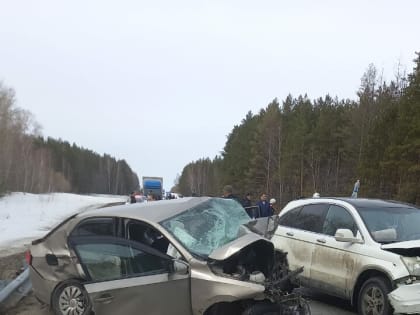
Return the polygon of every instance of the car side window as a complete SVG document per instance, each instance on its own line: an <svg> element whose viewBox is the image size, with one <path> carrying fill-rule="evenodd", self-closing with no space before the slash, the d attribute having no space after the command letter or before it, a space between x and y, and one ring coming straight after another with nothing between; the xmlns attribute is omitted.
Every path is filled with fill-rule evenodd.
<svg viewBox="0 0 420 315"><path fill-rule="evenodd" d="M71 236L114 236L115 230L114 218L92 218L83 221L79 223L73 231L72 230Z"/></svg>
<svg viewBox="0 0 420 315"><path fill-rule="evenodd" d="M91 278L92 281L103 281L120 279L129 277L156 274L168 273L170 260L146 252L127 244L97 243L93 243L76 244L75 248L81 262Z"/></svg>
<svg viewBox="0 0 420 315"><path fill-rule="evenodd" d="M284 214L285 215L280 216L279 221L279 225L290 227L292 227L294 228L298 226L298 216L302 208L303 207L300 207L293 209Z"/></svg>
<svg viewBox="0 0 420 315"><path fill-rule="evenodd" d="M323 225L323 234L328 234L326 235L334 236L338 228L339 229L350 229L353 233L354 237L357 232L357 225L350 213L344 208L340 206L335 205L331 205L329 209Z"/></svg>
<svg viewBox="0 0 420 315"><path fill-rule="evenodd" d="M144 245L149 246L163 253L167 253L169 242L166 237L165 237L156 229L145 223L138 221L132 221L128 222L127 229L127 239L138 242Z"/></svg>
<svg viewBox="0 0 420 315"><path fill-rule="evenodd" d="M305 205L299 214L298 219L297 228L299 228L308 231L317 233L321 233L325 216L327 212L328 208L328 204L311 204L309 205Z"/></svg>
<svg viewBox="0 0 420 315"><path fill-rule="evenodd" d="M150 247L159 251L174 258L178 259L182 259L182 256L178 250L170 243L168 239L164 236L157 230L149 225L139 221L134 220L130 220L127 225L127 239L137 242Z"/></svg>

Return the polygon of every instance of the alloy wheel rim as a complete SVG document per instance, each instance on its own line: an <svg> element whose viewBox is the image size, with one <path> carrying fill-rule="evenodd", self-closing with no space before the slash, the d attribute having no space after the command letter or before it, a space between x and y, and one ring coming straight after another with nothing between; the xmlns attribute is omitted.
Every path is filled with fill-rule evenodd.
<svg viewBox="0 0 420 315"><path fill-rule="evenodd" d="M384 296L381 290L377 287L373 286L367 290L363 298L363 314L370 315L382 315L384 310L385 300Z"/></svg>
<svg viewBox="0 0 420 315"><path fill-rule="evenodd" d="M84 296L82 291L79 287L75 286L67 286L62 292L59 297L59 306L60 310L63 315L82 315L85 310L85 301Z"/></svg>

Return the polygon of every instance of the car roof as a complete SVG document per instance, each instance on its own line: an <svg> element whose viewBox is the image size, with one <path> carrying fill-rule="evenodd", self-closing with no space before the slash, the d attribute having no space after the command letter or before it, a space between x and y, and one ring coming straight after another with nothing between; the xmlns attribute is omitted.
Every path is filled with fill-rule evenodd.
<svg viewBox="0 0 420 315"><path fill-rule="evenodd" d="M90 217L121 217L155 222L159 222L172 217L212 198L210 197L187 197L185 198L168 200L150 201L152 202L128 204L116 206L100 208L83 212L77 215L81 220Z"/></svg>
<svg viewBox="0 0 420 315"><path fill-rule="evenodd" d="M358 208L363 208L367 207L378 208L378 207L385 208L392 208L404 206L410 207L414 207L414 206L403 202L390 200L375 199L363 198L342 198L341 200L345 201L349 203Z"/></svg>
<svg viewBox="0 0 420 315"><path fill-rule="evenodd" d="M398 201L377 199L365 198L357 198L335 197L321 197L319 198L312 198L298 199L290 202L292 203L302 205L312 203L332 202L336 201L340 201L345 202L357 208L392 208L404 206L408 208L415 208L417 206Z"/></svg>

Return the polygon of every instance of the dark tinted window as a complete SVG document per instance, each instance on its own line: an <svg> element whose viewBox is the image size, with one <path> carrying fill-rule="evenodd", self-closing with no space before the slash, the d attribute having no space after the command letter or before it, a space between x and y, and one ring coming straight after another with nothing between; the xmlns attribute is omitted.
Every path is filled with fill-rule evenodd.
<svg viewBox="0 0 420 315"><path fill-rule="evenodd" d="M114 236L115 229L114 226L114 218L95 218L93 219L89 219L85 220L78 224L71 234L71 236Z"/></svg>
<svg viewBox="0 0 420 315"><path fill-rule="evenodd" d="M350 229L353 233L354 237L357 232L357 226L352 216L347 210L342 207L334 205L331 205L326 216L323 227L323 233L329 235L334 236L337 229Z"/></svg>
<svg viewBox="0 0 420 315"><path fill-rule="evenodd" d="M310 205L305 205L299 214L297 228L317 233L321 233L324 220L326 214L328 209L328 204L312 204Z"/></svg>
<svg viewBox="0 0 420 315"><path fill-rule="evenodd" d="M297 227L298 225L298 217L299 213L302 208L303 207L299 207L289 211L285 214L279 218L279 225L281 225L291 227Z"/></svg>

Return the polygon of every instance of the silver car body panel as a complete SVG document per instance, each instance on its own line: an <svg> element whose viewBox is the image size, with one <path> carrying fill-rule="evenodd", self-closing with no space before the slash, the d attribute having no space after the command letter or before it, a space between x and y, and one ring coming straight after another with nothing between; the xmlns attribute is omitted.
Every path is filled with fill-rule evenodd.
<svg viewBox="0 0 420 315"><path fill-rule="evenodd" d="M265 289L264 285L249 282L241 281L230 278L215 275L209 268L205 262L193 259L190 262L192 272L191 273L191 291L192 309L194 315L202 315L208 307L219 302L230 302L249 298L254 299L264 299L265 297L264 293Z"/></svg>
<svg viewBox="0 0 420 315"><path fill-rule="evenodd" d="M186 315L191 314L190 286L189 275L181 275L157 274L116 280L85 284L84 286L90 297L93 304L93 308L97 314L109 315L114 314L136 314L140 311L145 314L158 315L168 313L184 314ZM162 297L166 298L162 303Z"/></svg>
<svg viewBox="0 0 420 315"><path fill-rule="evenodd" d="M210 197L186 197L186 198L167 200L161 200L158 202L137 203L110 207L86 211L77 215L81 219L85 217L106 216L114 217L115 216L136 219L151 222L159 222L172 217L189 209L205 201L210 199Z"/></svg>
<svg viewBox="0 0 420 315"><path fill-rule="evenodd" d="M224 260L238 252L246 246L260 240L271 243L261 236L252 232L248 232L248 233L241 237L223 246L218 248L212 252L208 257L215 260Z"/></svg>
<svg viewBox="0 0 420 315"><path fill-rule="evenodd" d="M98 314L136 314L139 310L148 314L157 314L168 313L200 315L204 313L206 309L215 303L249 299L257 300L267 298L264 293L265 289L263 285L247 281L243 281L229 276L217 275L209 268L207 261L198 259L191 254L173 235L161 226L159 222L172 217L212 198L209 197L194 197L145 203L116 206L85 211L64 222L59 227L42 239L33 242L31 249L33 260L31 273L36 294L44 302L50 305L50 298L54 289L60 282L70 279L80 279L84 285L91 298L94 308ZM152 275L89 283L76 254L67 242L70 234L81 221L91 218L105 218L110 217L138 220L159 230L180 253L185 261L189 264L189 272L185 275L180 275L176 273ZM252 232L247 227L241 227L241 237L215 250L210 254L209 258L217 261L221 261L240 252L241 248L252 246L256 242L266 242L272 245L270 241ZM58 265L47 265L45 258L48 253L57 257ZM162 296L165 296L165 303L162 303ZM156 305L162 306L156 309Z"/></svg>

